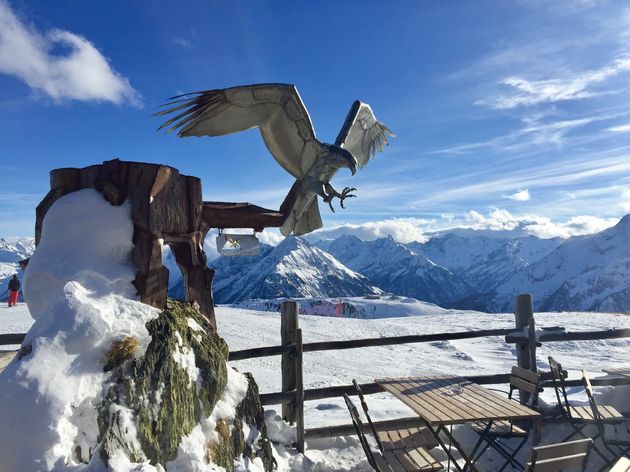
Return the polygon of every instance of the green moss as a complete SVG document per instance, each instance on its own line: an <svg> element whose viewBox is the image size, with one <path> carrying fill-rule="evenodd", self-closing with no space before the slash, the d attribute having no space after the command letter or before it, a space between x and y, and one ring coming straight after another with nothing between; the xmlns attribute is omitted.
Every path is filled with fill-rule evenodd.
<svg viewBox="0 0 630 472"><path fill-rule="evenodd" d="M235 431L233 435L233 440L234 450L238 456L243 455L253 460L255 457L259 457L262 461L267 472L275 469L277 465L272 453L271 447L271 443L268 438L266 427L264 420L264 410L261 404L257 385L249 372L244 374L248 379L248 389L245 397L237 408L234 421ZM242 431L242 423L245 422L252 429L256 428L260 433L258 441L254 444L248 445Z"/></svg>
<svg viewBox="0 0 630 472"><path fill-rule="evenodd" d="M104 441L102 452L107 460L111 450L122 446L127 453L134 453L133 448L126 444L125 434L115 427L117 416L111 410L111 405L124 405L133 412L137 430L137 437L145 456L154 464L167 462L175 458L178 446L183 436L188 435L203 416L209 416L225 389L227 378L226 364L228 353L227 345L211 328L205 318L188 304L169 300L167 307L158 318L149 322L146 326L152 339L143 357L126 363L115 371L116 384L110 390L100 410L99 423ZM200 393L195 383L191 383L188 374L174 359L173 352L192 349L202 378ZM197 333L188 326L189 317L205 329Z"/></svg>
<svg viewBox="0 0 630 472"><path fill-rule="evenodd" d="M219 419L217 423L216 430L218 432L219 440L211 443L208 448L208 459L214 463L224 468L228 471L232 471L233 469L234 458L236 457L231 438L230 428L227 422L223 419Z"/></svg>
<svg viewBox="0 0 630 472"><path fill-rule="evenodd" d="M169 300L166 309L155 319L145 325L152 339L143 357L128 361L111 371L113 383L99 409L101 456L107 464L114 451L122 451L134 462L149 460L153 465L162 464L175 459L178 447L183 437L189 434L202 418L210 416L217 402L224 393L227 381L227 368L228 348L223 339L213 332L206 319L187 303ZM259 399L257 387L251 375L247 374L249 383L247 395L238 407L231 427L222 419L217 423L220 440L208 444L208 459L232 472L234 459L244 455L250 458L261 457L266 470L273 470L275 465L264 425L264 413ZM191 382L187 371L174 360L173 352L193 350L201 381ZM137 450L125 427L125 416L128 410L132 414L141 450ZM263 433L256 444L248 445L243 436L243 422ZM205 330L195 331L189 327L190 318Z"/></svg>

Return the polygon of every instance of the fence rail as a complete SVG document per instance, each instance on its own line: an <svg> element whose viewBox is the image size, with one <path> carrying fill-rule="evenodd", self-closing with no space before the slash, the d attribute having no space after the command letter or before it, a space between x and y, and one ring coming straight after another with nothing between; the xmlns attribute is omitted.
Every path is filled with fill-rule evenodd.
<svg viewBox="0 0 630 472"><path fill-rule="evenodd" d="M282 345L260 347L230 352L229 361L237 361L278 355L282 356L282 391L260 394L262 405L282 405L283 418L297 426L297 448L303 452L305 439L352 434L354 430L351 424L309 429L304 428L304 401L340 397L344 394L355 395L356 391L353 385L341 385L308 389L303 389L303 353L330 350L340 350L393 345L467 339L496 336L504 336L506 342L517 345L517 364L521 367L536 371L536 348L547 342L560 342L630 338L630 329L615 329L595 331L577 331L567 332L563 327L545 328L536 332L531 296L527 294L516 296L515 328L477 330L348 340L302 343L302 335L299 325L297 302L289 301L283 303L281 311L281 331ZM477 384L508 384L510 373L500 374L465 376ZM419 424L419 417L378 422L377 428L406 427ZM607 385L630 385L630 378L594 378L591 383L596 386ZM17 345L23 341L25 334L0 334L0 345ZM373 382L360 385L365 394L384 392L383 388ZM550 373L545 371L541 375L543 388L552 386ZM580 379L565 380L568 386L581 386Z"/></svg>

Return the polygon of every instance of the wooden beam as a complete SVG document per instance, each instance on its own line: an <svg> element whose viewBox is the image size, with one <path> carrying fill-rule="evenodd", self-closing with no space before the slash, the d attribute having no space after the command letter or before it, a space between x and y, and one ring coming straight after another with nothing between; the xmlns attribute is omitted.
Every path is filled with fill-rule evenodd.
<svg viewBox="0 0 630 472"><path fill-rule="evenodd" d="M26 335L25 333L21 333L17 334L0 334L0 345L8 345L21 344L24 339Z"/></svg>
<svg viewBox="0 0 630 472"><path fill-rule="evenodd" d="M238 203L234 202L203 202L203 211L202 216L204 223L210 228L252 228L258 231L262 231L265 227L280 227L284 222L287 215L274 210L263 208L247 202Z"/></svg>
<svg viewBox="0 0 630 472"><path fill-rule="evenodd" d="M282 346L271 346L235 351L229 353L229 361L235 361L253 358L266 357L293 353L295 350L295 343Z"/></svg>
<svg viewBox="0 0 630 472"><path fill-rule="evenodd" d="M399 344L428 342L465 339L492 336L505 336L514 331L513 327L508 329L497 329L473 331L467 331L447 333L440 333L420 335L412 335L389 337L360 339L356 340L331 341L308 343L304 343L304 352L312 352L316 351L346 349L381 346Z"/></svg>

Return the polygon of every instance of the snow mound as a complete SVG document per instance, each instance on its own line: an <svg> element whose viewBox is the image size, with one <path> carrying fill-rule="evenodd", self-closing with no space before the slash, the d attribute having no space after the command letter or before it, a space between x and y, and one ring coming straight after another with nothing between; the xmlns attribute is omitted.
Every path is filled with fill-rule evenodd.
<svg viewBox="0 0 630 472"><path fill-rule="evenodd" d="M0 431L0 455L7 470L67 470L68 465L78 465L77 446L86 453L96 444L98 431L96 405L100 402L103 384L106 380L102 362L105 353L113 341L133 334L143 347L149 342L144 324L158 315L158 310L132 299L134 271L130 256L133 227L128 206L112 207L95 190L82 190L59 199L50 209L44 220L41 243L31 258L24 277L24 289L31 315L35 320L25 339L20 355L0 374L0 421L7 426Z"/></svg>

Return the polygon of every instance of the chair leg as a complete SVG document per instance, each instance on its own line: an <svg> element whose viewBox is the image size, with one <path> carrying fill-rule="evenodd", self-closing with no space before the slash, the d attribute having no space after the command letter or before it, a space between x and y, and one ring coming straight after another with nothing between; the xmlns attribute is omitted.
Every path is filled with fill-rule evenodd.
<svg viewBox="0 0 630 472"><path fill-rule="evenodd" d="M522 468L525 466L524 465L517 461L515 458L518 453L522 448L528 440L529 436L526 436L515 449L512 450L512 453L509 461L505 463L501 469L497 472L501 472L506 468L509 462L510 463L516 467L518 468Z"/></svg>
<svg viewBox="0 0 630 472"><path fill-rule="evenodd" d="M572 438L576 435L578 435L584 439L593 439L592 450L600 456L604 461L604 462L608 462L609 460L606 456L597 446L595 442L600 436L599 432L593 436L589 436L582 430L589 426L589 424L584 424L580 426L577 426L572 423L570 423L575 430L560 442L565 442Z"/></svg>

